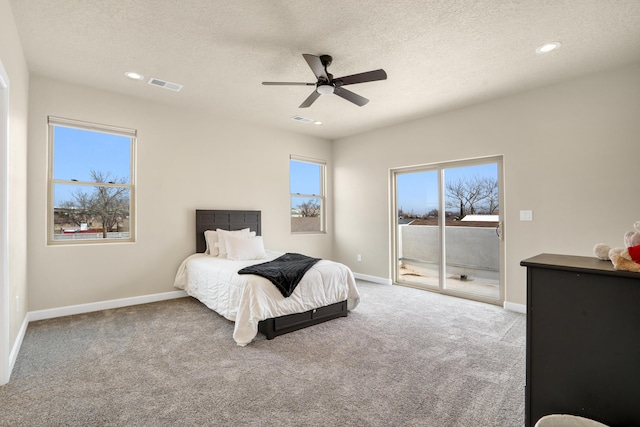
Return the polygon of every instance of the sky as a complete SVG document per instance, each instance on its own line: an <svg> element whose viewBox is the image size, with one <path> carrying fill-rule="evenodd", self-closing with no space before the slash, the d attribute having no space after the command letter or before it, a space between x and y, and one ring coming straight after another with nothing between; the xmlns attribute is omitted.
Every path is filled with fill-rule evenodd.
<svg viewBox="0 0 640 427"><path fill-rule="evenodd" d="M322 166L318 164L298 161L294 160L290 160L290 193L295 193L311 195L320 195L322 191L321 178L322 180L321 170ZM295 209L305 202L318 201L311 198L305 198L295 197L291 199L292 208ZM296 213L292 210L292 215Z"/></svg>
<svg viewBox="0 0 640 427"><path fill-rule="evenodd" d="M438 199L437 170L420 172L402 173L397 175L397 207L405 212L421 215L438 208ZM497 163L490 163L488 164L445 169L445 182L457 181L459 179L478 177L491 177L497 179Z"/></svg>
<svg viewBox="0 0 640 427"><path fill-rule="evenodd" d="M311 194L319 195L321 190L321 176L320 171L321 165L317 164L290 160L290 193Z"/></svg>
<svg viewBox="0 0 640 427"><path fill-rule="evenodd" d="M128 183L130 178L130 161L131 153L129 137L60 126L54 126L54 154L53 177L60 180L74 180L92 182L90 174L91 169L101 172L111 174L110 180L114 182L124 178ZM54 188L54 201L56 205L65 200L71 200L71 195L79 186L59 184Z"/></svg>

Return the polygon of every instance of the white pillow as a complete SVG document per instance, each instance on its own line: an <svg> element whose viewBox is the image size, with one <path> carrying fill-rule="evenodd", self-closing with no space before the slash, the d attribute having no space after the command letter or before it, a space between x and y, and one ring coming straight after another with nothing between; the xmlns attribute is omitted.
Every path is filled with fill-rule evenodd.
<svg viewBox="0 0 640 427"><path fill-rule="evenodd" d="M226 235L225 240L227 255L227 259L232 260L253 260L266 258L266 256L262 236L229 235Z"/></svg>
<svg viewBox="0 0 640 427"><path fill-rule="evenodd" d="M206 247L205 254L214 256L218 256L218 235L216 231L212 230L206 230L204 233L205 243L206 241Z"/></svg>
<svg viewBox="0 0 640 427"><path fill-rule="evenodd" d="M232 231L220 229L218 228L216 231L218 238L216 245L218 252L217 256L224 258L227 256L226 244L225 240L227 236L232 235L249 237L250 236L255 236L256 234L255 232L251 232L249 228L238 230L234 230Z"/></svg>

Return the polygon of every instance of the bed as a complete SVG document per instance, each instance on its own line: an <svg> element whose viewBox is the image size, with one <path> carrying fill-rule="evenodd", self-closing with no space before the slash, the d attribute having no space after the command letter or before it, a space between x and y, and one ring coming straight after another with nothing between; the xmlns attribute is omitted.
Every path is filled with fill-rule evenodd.
<svg viewBox="0 0 640 427"><path fill-rule="evenodd" d="M271 261L279 257L284 253L265 249L258 257L252 252L243 249L247 241L253 246L261 245L261 212L250 210L196 210L196 253L186 258L179 267L174 285L227 319L235 322L233 336L238 345L245 346L255 338L258 332L263 333L269 341L277 336L340 317L346 317L349 310L355 309L360 299L353 274L345 265L327 260L319 260L306 272L289 297L285 297L268 279L252 274L237 274L240 269ZM214 244L211 235L222 240Z"/></svg>

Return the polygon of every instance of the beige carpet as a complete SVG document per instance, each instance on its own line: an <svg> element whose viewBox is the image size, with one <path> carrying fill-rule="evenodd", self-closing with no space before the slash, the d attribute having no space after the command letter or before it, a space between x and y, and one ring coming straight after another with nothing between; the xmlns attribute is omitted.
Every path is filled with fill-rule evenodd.
<svg viewBox="0 0 640 427"><path fill-rule="evenodd" d="M0 388L0 426L167 426L184 425L237 426L431 426L435 427L522 426L524 417L525 345L525 316L493 306L399 286L381 285L358 281L363 301L351 315L267 341L261 336L245 348L237 346L232 339L233 324L189 298L35 322L29 325L10 383Z"/></svg>

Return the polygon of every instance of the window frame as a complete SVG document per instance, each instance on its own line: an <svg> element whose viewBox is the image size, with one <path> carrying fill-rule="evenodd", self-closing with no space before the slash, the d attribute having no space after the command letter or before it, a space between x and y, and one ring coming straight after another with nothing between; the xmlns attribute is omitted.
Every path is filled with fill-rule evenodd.
<svg viewBox="0 0 640 427"><path fill-rule="evenodd" d="M326 234L326 170L327 166L326 161L302 156L290 155L289 162L289 206L290 230L291 234L299 235L302 234ZM291 220L294 216L290 215L294 208L293 198L298 198L317 199L320 204L320 230L304 231L294 231L291 226ZM291 173L291 163L292 161L311 164L319 166L320 175L319 179L320 185L320 195L312 194L292 193L291 190L293 177Z"/></svg>
<svg viewBox="0 0 640 427"><path fill-rule="evenodd" d="M47 207L47 244L56 246L73 245L127 243L132 243L136 241L136 190L135 175L137 135L137 130L126 128L52 116L47 116L48 134ZM56 185L67 185L93 187L118 188L124 188L129 191L129 238L96 238L74 239L55 239L55 212L54 189ZM54 163L55 127L64 127L125 137L130 138L129 155L129 183L100 183L67 179L54 179Z"/></svg>

